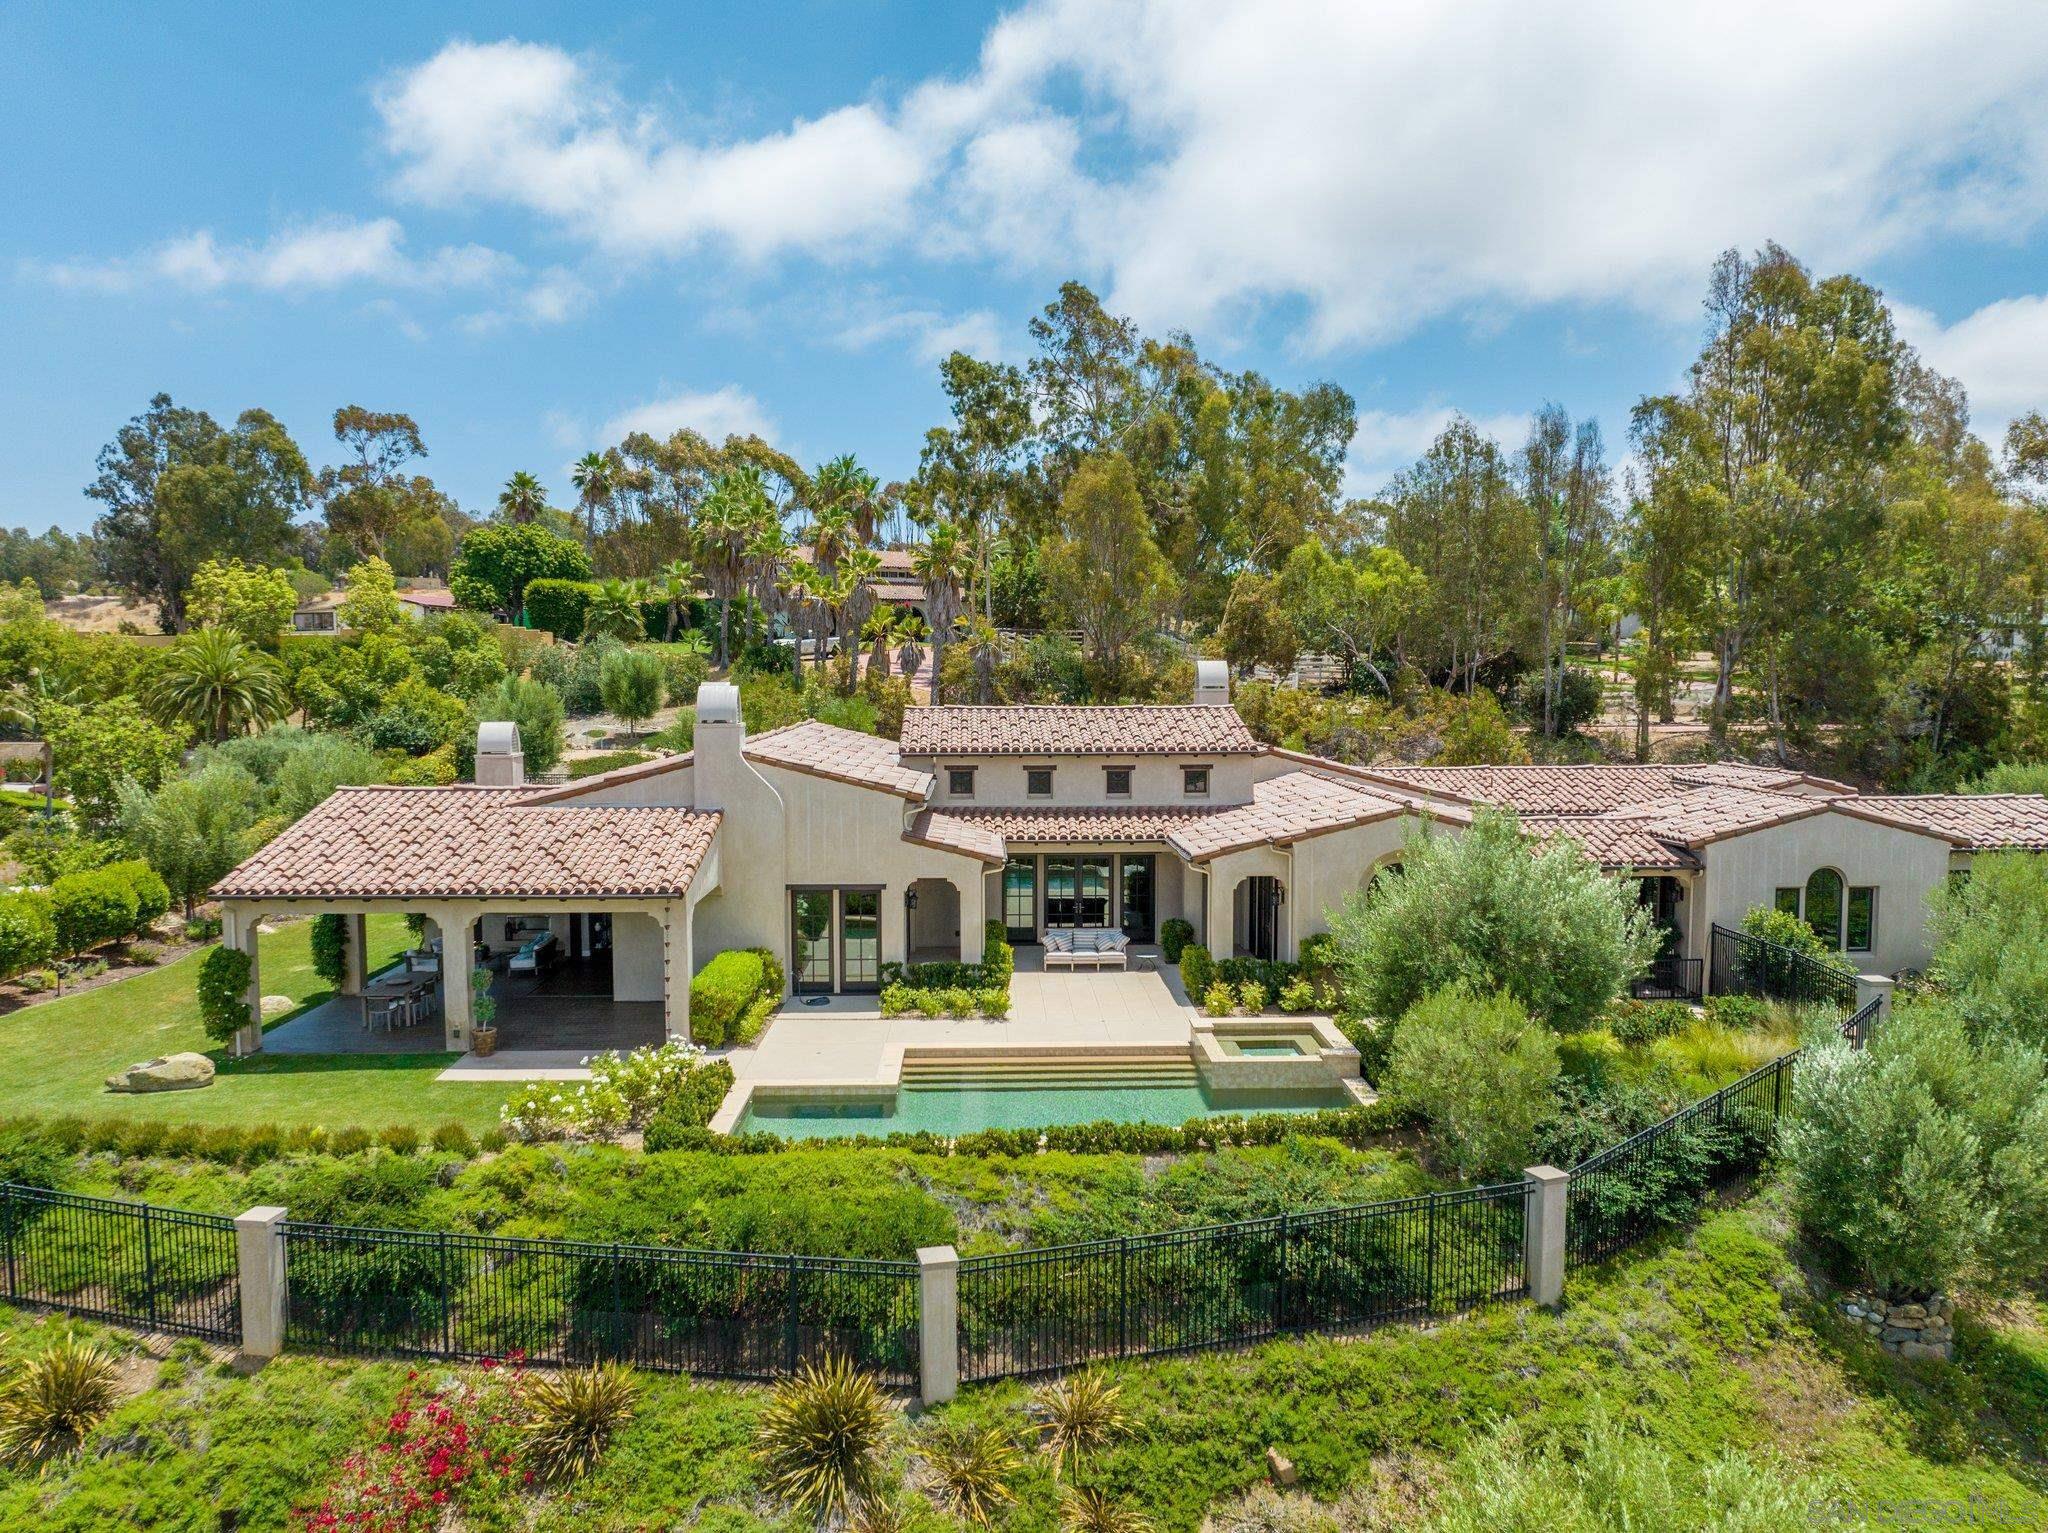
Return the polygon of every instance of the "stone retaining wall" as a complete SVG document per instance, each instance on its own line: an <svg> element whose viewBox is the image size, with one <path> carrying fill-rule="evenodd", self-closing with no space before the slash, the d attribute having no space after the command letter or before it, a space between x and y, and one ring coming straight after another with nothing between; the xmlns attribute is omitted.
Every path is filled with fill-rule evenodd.
<svg viewBox="0 0 2048 1533"><path fill-rule="evenodd" d="M1891 1303L1870 1294L1852 1292L1839 1301L1840 1311L1891 1352L1903 1358L1952 1360L1954 1300L1938 1293L1922 1301Z"/></svg>

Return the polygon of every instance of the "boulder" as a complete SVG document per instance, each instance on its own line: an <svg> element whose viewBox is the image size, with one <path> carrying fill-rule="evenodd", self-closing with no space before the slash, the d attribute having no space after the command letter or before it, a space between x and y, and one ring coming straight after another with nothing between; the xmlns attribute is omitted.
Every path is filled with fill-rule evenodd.
<svg viewBox="0 0 2048 1533"><path fill-rule="evenodd" d="M109 1091L136 1093L193 1089L211 1086L215 1076L214 1062L206 1055L194 1052L181 1052L133 1065L107 1078L106 1086Z"/></svg>
<svg viewBox="0 0 2048 1533"><path fill-rule="evenodd" d="M295 1009L299 1003L284 995L264 995L260 1001L260 1009L263 1017L268 1018L285 1014Z"/></svg>

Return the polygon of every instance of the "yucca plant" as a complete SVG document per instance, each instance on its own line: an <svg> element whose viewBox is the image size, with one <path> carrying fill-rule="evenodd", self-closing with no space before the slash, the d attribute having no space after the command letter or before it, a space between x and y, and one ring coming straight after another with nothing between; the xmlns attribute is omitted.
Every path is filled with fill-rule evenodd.
<svg viewBox="0 0 2048 1533"><path fill-rule="evenodd" d="M1069 1486L1063 1492L1060 1511L1060 1525L1064 1533L1151 1533L1154 1524L1144 1513L1098 1489Z"/></svg>
<svg viewBox="0 0 2048 1533"><path fill-rule="evenodd" d="M862 1498L855 1507L849 1520L849 1533L903 1533L909 1523L907 1509L899 1498L885 1491L878 1490Z"/></svg>
<svg viewBox="0 0 2048 1533"><path fill-rule="evenodd" d="M957 1516L973 1525L987 1527L1000 1509L1016 1500L1010 1479L1022 1466L1022 1456L1010 1435L997 1426L978 1430L966 1427L943 1426L930 1433L922 1447L928 1478L939 1501Z"/></svg>
<svg viewBox="0 0 2048 1533"><path fill-rule="evenodd" d="M43 1459L76 1446L90 1430L110 1412L116 1402L117 1359L104 1348L69 1335L50 1348L25 1362L0 1387L0 1457L17 1462Z"/></svg>
<svg viewBox="0 0 2048 1533"><path fill-rule="evenodd" d="M861 1372L845 1356L833 1356L805 1365L793 1377L779 1384L757 1430L756 1443L768 1491L822 1524L835 1517L849 1517L876 1494L891 1412L872 1376Z"/></svg>
<svg viewBox="0 0 2048 1533"><path fill-rule="evenodd" d="M1033 1412L1046 1428L1042 1449L1051 1456L1054 1478L1058 1480L1067 1467L1078 1469L1083 1458L1102 1449L1125 1429L1128 1419L1120 1401L1121 1389L1103 1374L1087 1370L1042 1386L1033 1397Z"/></svg>
<svg viewBox="0 0 2048 1533"><path fill-rule="evenodd" d="M527 1417L522 1443L528 1467L543 1481L574 1481L590 1473L610 1440L633 1419L639 1386L631 1370L618 1363L602 1362L589 1367L535 1377L526 1391Z"/></svg>

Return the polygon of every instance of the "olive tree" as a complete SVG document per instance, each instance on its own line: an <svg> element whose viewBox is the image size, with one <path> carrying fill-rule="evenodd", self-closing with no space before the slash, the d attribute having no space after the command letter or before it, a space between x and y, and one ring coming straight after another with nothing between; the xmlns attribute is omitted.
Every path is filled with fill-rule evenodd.
<svg viewBox="0 0 2048 1533"><path fill-rule="evenodd" d="M1430 1122L1433 1142L1444 1159L1465 1176L1491 1170L1512 1171L1524 1164L1538 1125L1549 1111L1561 1063L1556 1037L1508 994L1476 995L1460 983L1425 998L1400 1019L1385 1085L1389 1098L1415 1105Z"/></svg>

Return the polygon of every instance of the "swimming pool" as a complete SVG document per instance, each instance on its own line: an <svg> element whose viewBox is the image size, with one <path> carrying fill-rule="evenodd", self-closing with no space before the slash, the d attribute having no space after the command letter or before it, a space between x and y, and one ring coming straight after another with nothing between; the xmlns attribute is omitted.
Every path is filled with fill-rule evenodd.
<svg viewBox="0 0 2048 1533"><path fill-rule="evenodd" d="M1354 1098L1334 1081L1328 1088L1219 1090L1191 1079L1169 1083L1139 1082L994 1083L930 1085L905 1084L892 1094L866 1097L771 1098L751 1101L735 1127L738 1132L771 1132L791 1139L922 1131L952 1136L984 1129L1022 1129L1107 1120L1178 1125L1192 1118L1225 1114L1310 1112L1353 1106Z"/></svg>

